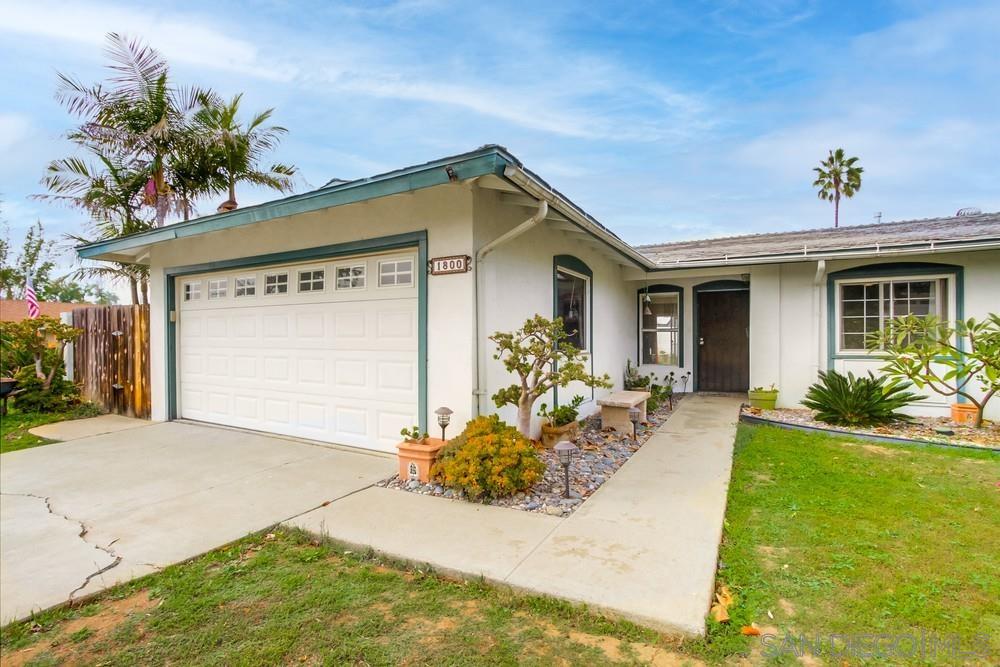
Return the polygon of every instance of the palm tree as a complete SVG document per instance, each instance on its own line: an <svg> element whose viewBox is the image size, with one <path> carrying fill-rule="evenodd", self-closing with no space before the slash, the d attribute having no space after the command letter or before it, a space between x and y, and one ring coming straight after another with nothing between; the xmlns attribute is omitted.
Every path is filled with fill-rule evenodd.
<svg viewBox="0 0 1000 667"><path fill-rule="evenodd" d="M818 188L818 198L834 202L835 212L835 228L839 226L839 207L841 196L851 198L861 188L861 175L864 168L854 165L859 158L855 157L845 158L845 151L841 148L829 151L829 157L825 160L821 161L820 166L812 169L818 174L813 186Z"/></svg>
<svg viewBox="0 0 1000 667"><path fill-rule="evenodd" d="M154 224L140 214L144 185L148 176L144 171L131 171L124 160L93 149L91 153L101 166L95 167L76 157L52 161L42 182L49 191L49 195L35 195L37 199L61 202L84 210L90 215L92 239L77 235L67 235L70 240L80 243L111 239L152 229ZM114 263L107 265L81 267L73 274L76 279L86 276L128 281L134 303L148 303L148 267L136 264Z"/></svg>
<svg viewBox="0 0 1000 667"><path fill-rule="evenodd" d="M115 152L132 159L146 174L143 202L156 208L156 226L162 226L174 201L169 180L169 159L179 143L184 141L191 114L211 92L198 88L181 88L170 84L168 64L155 49L115 33L108 33L106 53L112 62L109 67L114 73L107 89L100 84L88 86L67 75L58 74L61 82L56 97L70 112L83 118L83 124L68 137L76 143L98 149L105 154Z"/></svg>
<svg viewBox="0 0 1000 667"><path fill-rule="evenodd" d="M268 109L252 116L244 126L238 119L242 94L237 94L228 102L214 95L207 94L202 97L202 107L195 113L194 120L196 131L212 148L218 161L218 176L225 184L229 199L222 208L236 208L236 185L241 182L261 186L283 192L291 191L296 168L291 165L276 163L263 170L260 165L266 154L274 150L287 130L283 127L266 125L273 113L273 109Z"/></svg>

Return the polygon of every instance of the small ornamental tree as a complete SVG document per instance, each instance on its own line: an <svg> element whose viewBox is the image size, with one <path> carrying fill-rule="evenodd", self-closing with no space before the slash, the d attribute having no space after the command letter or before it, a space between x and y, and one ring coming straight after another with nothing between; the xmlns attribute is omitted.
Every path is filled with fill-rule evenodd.
<svg viewBox="0 0 1000 667"><path fill-rule="evenodd" d="M82 331L47 315L34 319L26 319L16 322L5 322L0 325L0 339L2 343L2 366L5 373L11 373L18 381L19 394L14 399L21 410L45 412L56 410L75 394L76 387L62 378L63 361L62 356L66 344L76 338Z"/></svg>
<svg viewBox="0 0 1000 667"><path fill-rule="evenodd" d="M882 330L871 335L868 340L869 349L884 353L888 358L882 372L895 377L909 379L919 388L927 387L944 396L961 396L977 407L976 427L981 426L985 406L1000 389L1000 316L990 313L983 322L971 318L953 323L933 316L919 316L909 315L894 319ZM971 390L978 385L981 395Z"/></svg>
<svg viewBox="0 0 1000 667"><path fill-rule="evenodd" d="M521 328L511 333L496 332L489 338L498 346L493 358L502 361L507 371L518 376L519 381L496 392L492 398L498 408L508 405L516 405L518 413L518 430L526 437L530 437L530 423L535 401L554 388L563 387L572 382L581 382L589 387L611 387L611 382L607 373L599 378L588 373L585 366L587 355L570 344L561 317L550 321L538 314L526 321Z"/></svg>

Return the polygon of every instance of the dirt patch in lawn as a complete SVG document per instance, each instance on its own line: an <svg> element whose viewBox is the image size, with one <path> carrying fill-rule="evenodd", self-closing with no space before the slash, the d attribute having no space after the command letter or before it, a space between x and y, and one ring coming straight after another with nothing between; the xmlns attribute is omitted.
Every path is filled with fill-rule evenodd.
<svg viewBox="0 0 1000 667"><path fill-rule="evenodd" d="M775 570L782 566L787 559L789 553L789 549L785 547L778 547L763 545L758 545L757 550L762 558L762 564L766 570Z"/></svg>
<svg viewBox="0 0 1000 667"><path fill-rule="evenodd" d="M885 447L871 444L864 444L859 446L867 452L882 456L893 457L903 455L909 455L911 452L902 449ZM841 444L849 446L853 445L854 443L843 442Z"/></svg>
<svg viewBox="0 0 1000 667"><path fill-rule="evenodd" d="M82 648L85 642L106 636L130 619L133 615L140 614L157 606L160 601L150 598L149 591L143 590L121 599L101 601L99 612L91 616L72 618L49 631L58 630L57 634L33 645L4 656L3 663L5 667L19 667L26 664L38 656L46 653L56 659L59 664L75 664L86 661L87 650Z"/></svg>

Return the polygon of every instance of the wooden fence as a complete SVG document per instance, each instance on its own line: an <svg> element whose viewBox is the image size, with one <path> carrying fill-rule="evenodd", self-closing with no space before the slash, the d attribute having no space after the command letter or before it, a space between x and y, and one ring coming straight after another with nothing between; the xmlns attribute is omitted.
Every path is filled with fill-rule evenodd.
<svg viewBox="0 0 1000 667"><path fill-rule="evenodd" d="M99 306L79 308L72 311L72 325L84 331L74 342L73 349L74 380L82 386L83 397L110 412L140 418L149 418L151 409L150 384L149 306Z"/></svg>

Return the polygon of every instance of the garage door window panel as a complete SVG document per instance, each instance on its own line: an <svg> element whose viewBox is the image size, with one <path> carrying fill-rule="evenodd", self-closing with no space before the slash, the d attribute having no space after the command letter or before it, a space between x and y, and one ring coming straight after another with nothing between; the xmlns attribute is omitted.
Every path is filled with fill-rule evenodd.
<svg viewBox="0 0 1000 667"><path fill-rule="evenodd" d="M191 301L200 300L201 296L201 282L199 281L190 282L184 283L183 289L184 301Z"/></svg>
<svg viewBox="0 0 1000 667"><path fill-rule="evenodd" d="M264 291L265 295L274 295L287 294L288 290L288 273L282 272L280 273L274 273L266 274L264 283L265 287Z"/></svg>
<svg viewBox="0 0 1000 667"><path fill-rule="evenodd" d="M347 266L339 266L336 270L336 290L364 289L366 286L366 264L356 264Z"/></svg>
<svg viewBox="0 0 1000 667"><path fill-rule="evenodd" d="M211 300L223 299L227 297L228 285L228 279L222 278L224 279L213 279L208 281L208 299Z"/></svg>
<svg viewBox="0 0 1000 667"><path fill-rule="evenodd" d="M252 297L256 295L256 276L248 276L246 277L240 277L235 279L234 292L235 297L239 298L246 297Z"/></svg>
<svg viewBox="0 0 1000 667"><path fill-rule="evenodd" d="M308 293L323 292L325 288L325 270L321 269L313 269L309 270L302 270L298 272L298 291L301 293Z"/></svg>
<svg viewBox="0 0 1000 667"><path fill-rule="evenodd" d="M407 287L412 285L413 279L413 263L412 259L402 259L400 260L387 260L379 262L379 287Z"/></svg>

